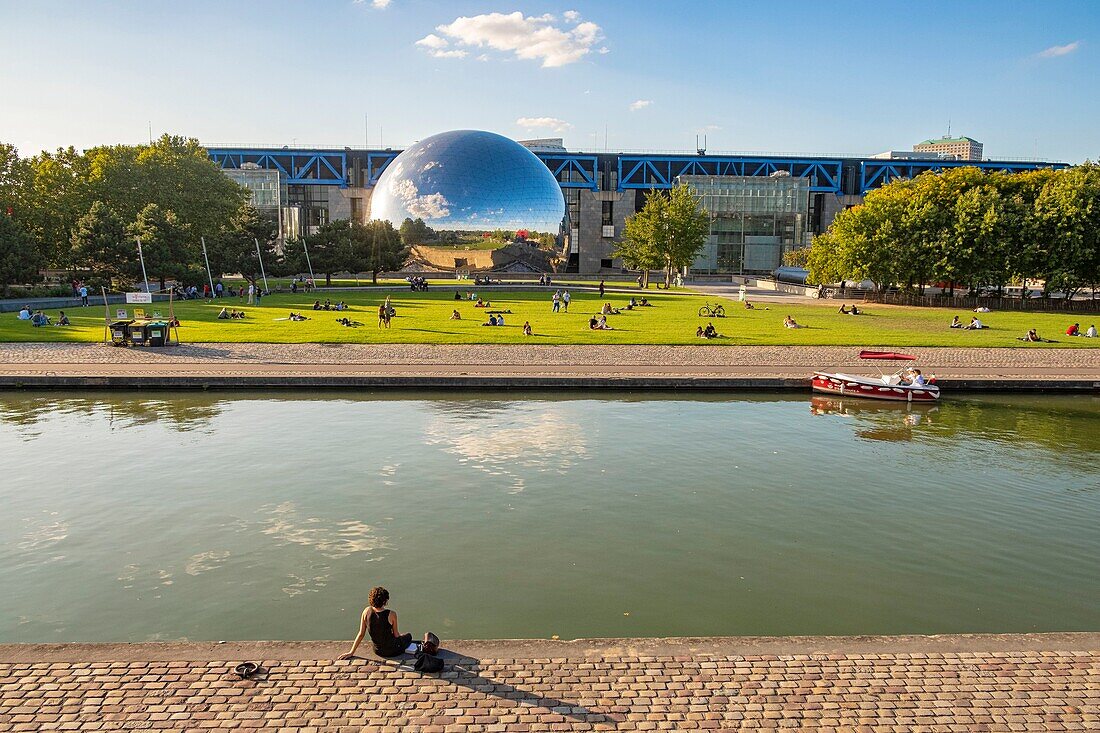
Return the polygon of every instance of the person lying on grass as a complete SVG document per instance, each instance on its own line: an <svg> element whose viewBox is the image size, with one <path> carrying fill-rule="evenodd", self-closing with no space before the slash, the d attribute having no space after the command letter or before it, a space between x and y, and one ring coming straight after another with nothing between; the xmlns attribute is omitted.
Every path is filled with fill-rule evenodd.
<svg viewBox="0 0 1100 733"><path fill-rule="evenodd" d="M364 325L363 323L349 319L349 318L344 317L336 319L337 323L346 327L358 327Z"/></svg>
<svg viewBox="0 0 1100 733"><path fill-rule="evenodd" d="M803 328L803 325L799 324L789 315L785 316L784 325L785 327L791 329Z"/></svg>

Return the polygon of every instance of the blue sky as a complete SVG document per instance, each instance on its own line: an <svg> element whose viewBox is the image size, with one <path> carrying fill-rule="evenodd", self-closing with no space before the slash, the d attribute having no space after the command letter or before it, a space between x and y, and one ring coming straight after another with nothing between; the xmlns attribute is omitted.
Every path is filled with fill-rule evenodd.
<svg viewBox="0 0 1100 733"><path fill-rule="evenodd" d="M15 143L25 155L49 147L144 141L149 130L193 135L206 143L345 145L399 146L450 128L480 128L515 137L563 136L571 149L604 148L616 150L687 150L704 131L711 150L864 154L901 148L950 130L985 142L988 157L1035 157L1071 161L1100 156L1100 1L812 2L685 2L390 0L283 2L213 0L105 2L0 0L0 141Z"/></svg>

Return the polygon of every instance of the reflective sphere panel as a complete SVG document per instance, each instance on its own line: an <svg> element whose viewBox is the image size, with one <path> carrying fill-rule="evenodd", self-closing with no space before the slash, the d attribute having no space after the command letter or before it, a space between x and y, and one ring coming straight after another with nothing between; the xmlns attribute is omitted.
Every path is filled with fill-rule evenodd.
<svg viewBox="0 0 1100 733"><path fill-rule="evenodd" d="M383 172L372 194L370 218L388 220L397 228L407 218L421 218L432 229L453 231L526 230L557 234L565 213L564 199L559 184L547 168L532 152L510 139L485 131L457 130L434 135L406 149Z"/></svg>

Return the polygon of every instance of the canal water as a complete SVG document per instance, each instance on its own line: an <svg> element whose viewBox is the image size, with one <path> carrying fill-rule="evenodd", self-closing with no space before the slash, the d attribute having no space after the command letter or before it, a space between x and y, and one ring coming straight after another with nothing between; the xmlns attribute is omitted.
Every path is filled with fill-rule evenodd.
<svg viewBox="0 0 1100 733"><path fill-rule="evenodd" d="M50 392L0 394L0 642L351 638L371 585L388 586L404 632L431 629L446 638L985 632L1095 630L1100 616L1100 400L1095 397L973 396L914 409L806 396L592 393L201 394L121 393L82 395Z"/></svg>

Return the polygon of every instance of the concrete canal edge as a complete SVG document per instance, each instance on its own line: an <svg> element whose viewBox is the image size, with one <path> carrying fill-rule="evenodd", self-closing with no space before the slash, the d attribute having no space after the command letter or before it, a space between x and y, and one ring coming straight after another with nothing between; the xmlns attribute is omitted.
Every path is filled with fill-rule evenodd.
<svg viewBox="0 0 1100 733"><path fill-rule="evenodd" d="M481 659L515 660L536 659L603 659L700 656L753 657L816 655L994 654L1013 652L1087 652L1100 655L1100 631L1011 634L878 635L842 636L774 636L623 638L460 640L444 640L444 648L453 655ZM334 659L348 649L349 641L268 641L100 643L62 643L0 644L0 664L134 661L228 661L248 659L293 660ZM360 655L370 659L369 645Z"/></svg>
<svg viewBox="0 0 1100 733"><path fill-rule="evenodd" d="M408 390L458 389L479 390L586 390L759 391L810 392L809 378L782 376L687 376L650 374L603 376L570 374L543 375L493 373L478 374L473 366L464 374L283 374L251 372L246 367L239 372L220 374L129 373L93 374L0 374L0 390L88 389L109 390L359 390L367 389ZM1015 392L1100 393L1100 381L1093 378L1034 379L1017 378L968 377L938 380L943 392Z"/></svg>

